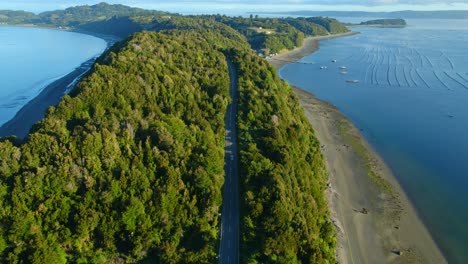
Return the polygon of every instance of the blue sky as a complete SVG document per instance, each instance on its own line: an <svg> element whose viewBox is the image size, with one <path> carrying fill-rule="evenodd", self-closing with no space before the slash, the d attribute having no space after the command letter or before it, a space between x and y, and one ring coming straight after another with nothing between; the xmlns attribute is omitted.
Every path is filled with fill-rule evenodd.
<svg viewBox="0 0 468 264"><path fill-rule="evenodd" d="M365 11L384 11L407 10L468 10L468 0L262 0L155 0L107 0L108 3L117 3L144 8L184 13L233 13L265 11L315 10L320 11L339 10L346 11L354 10ZM38 12L50 10L61 9L71 6L86 4L95 4L103 1L101 0L64 0L60 1L56 0L0 0L0 9L5 9L26 10L34 12Z"/></svg>

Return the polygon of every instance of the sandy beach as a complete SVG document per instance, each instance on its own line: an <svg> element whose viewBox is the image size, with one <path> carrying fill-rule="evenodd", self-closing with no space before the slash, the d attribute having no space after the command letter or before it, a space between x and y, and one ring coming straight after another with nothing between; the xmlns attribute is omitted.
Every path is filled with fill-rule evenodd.
<svg viewBox="0 0 468 264"><path fill-rule="evenodd" d="M94 62L94 59L90 59L77 68L72 72L68 74L64 77L51 83L37 96L20 109L12 119L4 124L0 128L0 137L10 136L14 135L18 138L22 139L27 136L31 127L45 116L46 110L51 106L58 104L65 93L69 85L77 78L84 74Z"/></svg>
<svg viewBox="0 0 468 264"><path fill-rule="evenodd" d="M83 63L73 71L62 78L53 82L43 89L41 93L20 109L13 118L1 126L0 127L0 137L15 136L20 139L24 139L29 133L29 131L34 124L43 119L48 108L59 103L64 94L68 92L69 89L74 87L69 87L73 82L77 83L77 79L81 77L91 68L94 63L95 59L93 58ZM121 39L117 37L109 35L94 33L76 30L72 32L91 35L105 40L107 44L107 50L115 43ZM62 30L54 27L45 27L49 29ZM31 27L38 27L34 25L28 25Z"/></svg>
<svg viewBox="0 0 468 264"><path fill-rule="evenodd" d="M319 48L319 40L349 36L359 34L359 32L351 31L350 32L339 34L322 36L310 37L305 38L304 41L303 46L297 48L283 53L281 53L276 56L267 59L271 65L278 69L282 67L287 64L292 63L297 61L303 57L312 53Z"/></svg>
<svg viewBox="0 0 468 264"><path fill-rule="evenodd" d="M322 152L325 157L329 176L329 186L327 190L327 196L333 222L336 228L338 241L337 256L339 263L347 264L370 263L447 263L442 254L430 235L427 229L419 218L416 211L400 186L389 168L363 137L358 129L342 114L333 106L298 88L293 88L322 146ZM318 48L318 39L308 38L303 47L294 50L269 59L271 64L278 69L284 65L293 62L314 51Z"/></svg>

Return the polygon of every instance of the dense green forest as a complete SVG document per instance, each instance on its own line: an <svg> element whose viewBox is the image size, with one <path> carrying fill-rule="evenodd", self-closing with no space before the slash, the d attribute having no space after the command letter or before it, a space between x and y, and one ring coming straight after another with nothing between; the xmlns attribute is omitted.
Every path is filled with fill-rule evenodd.
<svg viewBox="0 0 468 264"><path fill-rule="evenodd" d="M0 22L3 22L11 24L33 24L69 27L78 27L78 26L93 22L102 21L117 17L148 16L159 16L168 15L169 13L165 12L140 9L117 4L111 5L103 2L95 5L87 5L72 7L63 10L59 10L43 12L37 15L30 12L18 11L0 10Z"/></svg>
<svg viewBox="0 0 468 264"><path fill-rule="evenodd" d="M39 17L33 13L29 12L22 11L2 10L0 10L0 23L13 24L32 23L36 23L39 19Z"/></svg>
<svg viewBox="0 0 468 264"><path fill-rule="evenodd" d="M138 33L130 39L116 46L101 58L91 74L82 81L70 96L65 96L59 105L50 109L46 118L35 126L24 144L18 146L4 138L0 144L1 153L0 162L0 224L0 262L56 263L73 262L132 262L149 256L154 260L167 263L207 263L215 260L218 237L218 214L221 201L221 188L224 177L224 116L228 101L229 76L225 57L204 40L204 36L195 33L177 34Z"/></svg>
<svg viewBox="0 0 468 264"><path fill-rule="evenodd" d="M12 11L0 11L0 22L12 24L33 24L60 27L64 27L91 32L114 35L124 38L133 33L145 30L167 30L181 27L185 28L200 24L198 20L202 20L209 24L207 29L216 22L226 25L243 35L253 49L262 54L267 55L301 46L306 36L319 36L347 32L347 28L335 19L318 17L310 18L262 18L252 15L248 18L240 17L230 17L222 15L190 16L184 16L158 11L152 11L120 5L112 5L101 3L96 5L71 7L64 10L60 10L44 12L37 15L25 12L12 13Z"/></svg>
<svg viewBox="0 0 468 264"><path fill-rule="evenodd" d="M405 20L403 19L377 19L375 20L371 20L359 23L361 24L359 25L374 25L391 26L406 26L407 24Z"/></svg>
<svg viewBox="0 0 468 264"><path fill-rule="evenodd" d="M113 16L106 19L80 24L79 28L125 36L141 30L158 32L136 33L114 46L99 58L93 68L69 95L65 96L58 105L50 108L45 118L33 127L28 137L22 142L14 138L0 138L0 259L1 263L135 263L216 263L220 220L221 192L224 181L224 117L229 101L229 76L226 60L232 61L237 69L239 92L238 135L240 163L241 205L241 263L335 263L335 239L324 195L326 173L318 142L291 88L277 76L276 71L250 48L253 42L248 27L275 27L298 35L325 34L327 27L314 24L307 19L288 19L230 18L222 16L184 16L148 15L137 9L134 16ZM244 30L246 19L253 23ZM272 40L271 47L281 48Z"/></svg>
<svg viewBox="0 0 468 264"><path fill-rule="evenodd" d="M238 52L230 56L238 69L239 85L238 141L239 141L241 197L242 212L241 227L241 263L335 263L335 239L334 230L329 218L324 191L327 176L319 143L298 101L289 85L278 77L275 70L265 61L251 53Z"/></svg>

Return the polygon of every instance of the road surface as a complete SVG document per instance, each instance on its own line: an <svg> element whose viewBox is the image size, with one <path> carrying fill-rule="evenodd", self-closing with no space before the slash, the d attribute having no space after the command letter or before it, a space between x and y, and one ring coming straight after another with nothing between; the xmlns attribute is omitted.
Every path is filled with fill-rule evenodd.
<svg viewBox="0 0 468 264"><path fill-rule="evenodd" d="M230 95L232 99L232 103L228 106L225 120L226 134L225 138L226 142L225 149L225 180L223 194L223 201L221 221L221 238L219 252L219 263L224 264L239 264L239 191L238 170L237 166L238 162L237 151L236 121L237 105L237 78L235 70L231 62L227 61L228 63L230 79Z"/></svg>

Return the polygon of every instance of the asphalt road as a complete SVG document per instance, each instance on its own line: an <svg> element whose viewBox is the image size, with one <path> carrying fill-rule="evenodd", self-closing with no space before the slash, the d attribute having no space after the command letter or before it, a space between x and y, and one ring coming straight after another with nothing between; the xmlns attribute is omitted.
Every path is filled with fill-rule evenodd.
<svg viewBox="0 0 468 264"><path fill-rule="evenodd" d="M232 103L228 106L225 121L226 133L225 138L226 142L225 147L225 180L223 192L223 201L221 221L221 238L219 252L219 263L226 264L230 263L235 264L239 263L239 191L237 146L236 125L237 101L238 96L237 87L237 78L235 70L231 63L228 61L230 80L230 95L232 99Z"/></svg>

